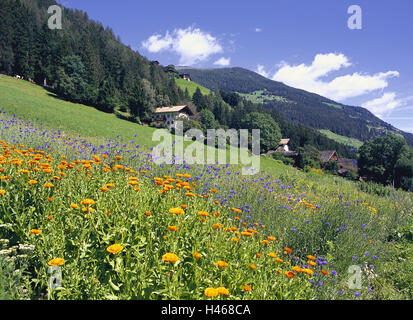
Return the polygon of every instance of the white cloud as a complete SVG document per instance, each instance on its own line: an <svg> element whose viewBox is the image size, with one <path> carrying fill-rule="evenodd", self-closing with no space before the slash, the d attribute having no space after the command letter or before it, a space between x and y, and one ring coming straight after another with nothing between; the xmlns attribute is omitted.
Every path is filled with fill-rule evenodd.
<svg viewBox="0 0 413 320"><path fill-rule="evenodd" d="M258 64L257 67L256 72L261 75L268 78L269 76L269 75L265 70L263 65Z"/></svg>
<svg viewBox="0 0 413 320"><path fill-rule="evenodd" d="M214 65L224 66L228 66L230 63L231 58L227 58L221 57L221 58L214 62Z"/></svg>
<svg viewBox="0 0 413 320"><path fill-rule="evenodd" d="M167 31L164 37L158 34L153 35L141 43L143 47L150 52L155 53L163 51L172 51L180 56L179 64L186 65L192 65L198 62L206 60L212 55L223 51L222 47L219 43L217 39L210 34L201 30L198 28L189 27L185 29L176 29L172 32Z"/></svg>
<svg viewBox="0 0 413 320"><path fill-rule="evenodd" d="M260 31L261 33L262 29L257 27L256 29L255 27L255 32L259 33Z"/></svg>
<svg viewBox="0 0 413 320"><path fill-rule="evenodd" d="M403 101L399 99L396 99L396 94L393 92L387 92L389 93L384 93L381 97L368 101L362 104L362 108L363 107L367 109L377 116L382 117L383 114L392 110L396 108L401 105L402 105Z"/></svg>
<svg viewBox="0 0 413 320"><path fill-rule="evenodd" d="M399 72L395 71L382 72L372 75L364 74L357 72L337 77L329 81L321 79L332 72L352 65L344 54L340 53L329 53L327 54L317 54L313 60L311 65L302 64L298 65L293 65L283 62L273 76L271 80L281 81L288 85L305 90L316 93L334 100L341 101L345 99L362 95L378 89L385 89L388 85L388 78L399 76ZM268 77L268 73L261 67L258 73Z"/></svg>

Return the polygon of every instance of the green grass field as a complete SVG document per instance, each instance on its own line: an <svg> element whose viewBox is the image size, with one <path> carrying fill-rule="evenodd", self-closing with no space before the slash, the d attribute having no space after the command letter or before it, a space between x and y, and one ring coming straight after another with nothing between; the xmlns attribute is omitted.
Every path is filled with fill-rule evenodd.
<svg viewBox="0 0 413 320"><path fill-rule="evenodd" d="M250 176L241 176L239 166L157 165L148 154L148 148L159 142L152 142L152 129L119 119L86 106L65 102L51 95L42 88L23 81L0 76L0 111L0 140L0 297L15 299L326 299L413 299L412 194L373 184L362 185L317 171L301 172L269 158L261 157L261 173ZM50 266L58 266L62 272L61 287L50 287ZM356 288L349 285L349 269L352 265L360 268L361 286Z"/></svg>
<svg viewBox="0 0 413 320"><path fill-rule="evenodd" d="M363 144L363 142L355 138L351 138L339 135L334 133L329 130L320 130L318 131L325 135L329 138L337 142L353 147L357 149Z"/></svg>
<svg viewBox="0 0 413 320"><path fill-rule="evenodd" d="M212 91L192 81L188 81L181 78L177 78L176 77L175 82L184 92L187 88L190 97L192 97L195 92L197 88L199 88L202 94L205 95L209 95L211 92Z"/></svg>

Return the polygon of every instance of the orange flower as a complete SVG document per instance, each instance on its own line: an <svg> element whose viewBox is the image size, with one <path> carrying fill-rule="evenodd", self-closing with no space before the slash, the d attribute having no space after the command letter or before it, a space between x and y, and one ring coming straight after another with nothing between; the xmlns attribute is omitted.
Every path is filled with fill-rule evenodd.
<svg viewBox="0 0 413 320"><path fill-rule="evenodd" d="M176 226L168 226L168 229L171 231L177 231L178 229L178 227Z"/></svg>
<svg viewBox="0 0 413 320"><path fill-rule="evenodd" d="M295 276L295 274L289 271L286 271L285 274L288 278L294 278Z"/></svg>
<svg viewBox="0 0 413 320"><path fill-rule="evenodd" d="M316 258L315 257L311 255L307 255L306 257L310 260L316 260Z"/></svg>
<svg viewBox="0 0 413 320"><path fill-rule="evenodd" d="M91 199L85 199L81 201L81 204L84 205L94 205L95 203L95 201Z"/></svg>
<svg viewBox="0 0 413 320"><path fill-rule="evenodd" d="M2 195L6 194L6 190L4 190L0 189L0 195Z"/></svg>
<svg viewBox="0 0 413 320"><path fill-rule="evenodd" d="M105 192L109 191L109 188L107 187L100 187L99 190Z"/></svg>
<svg viewBox="0 0 413 320"><path fill-rule="evenodd" d="M234 242L239 242L239 238L235 237L233 239Z"/></svg>
<svg viewBox="0 0 413 320"><path fill-rule="evenodd" d="M198 214L199 215L205 217L209 217L209 214L207 212L203 211L199 211Z"/></svg>
<svg viewBox="0 0 413 320"><path fill-rule="evenodd" d="M214 297L218 296L219 293L217 289L213 288L206 288L204 292L205 296L210 297Z"/></svg>
<svg viewBox="0 0 413 320"><path fill-rule="evenodd" d="M30 232L31 234L38 235L42 233L42 230L38 229L31 229Z"/></svg>
<svg viewBox="0 0 413 320"><path fill-rule="evenodd" d="M221 261L216 262L216 266L217 265L222 268L224 268L228 266L228 263L224 261L220 260Z"/></svg>
<svg viewBox="0 0 413 320"><path fill-rule="evenodd" d="M162 256L162 260L165 262L175 262L179 260L178 256L176 254L172 253L167 253Z"/></svg>
<svg viewBox="0 0 413 320"><path fill-rule="evenodd" d="M260 258L261 256L260 252L259 254L258 252L256 255L257 258Z"/></svg>
<svg viewBox="0 0 413 320"><path fill-rule="evenodd" d="M253 270L257 269L256 268L256 265L252 264L248 266L250 267L249 268Z"/></svg>
<svg viewBox="0 0 413 320"><path fill-rule="evenodd" d="M54 187L55 186L51 183L45 183L43 186L43 187L48 188Z"/></svg>
<svg viewBox="0 0 413 320"><path fill-rule="evenodd" d="M106 250L111 253L114 254L116 254L120 252L124 249L123 246L122 246L118 244L113 244L113 245L108 246Z"/></svg>
<svg viewBox="0 0 413 320"><path fill-rule="evenodd" d="M182 208L178 207L176 208L172 208L168 211L171 213L177 215L183 214L184 212L184 210Z"/></svg>
<svg viewBox="0 0 413 320"><path fill-rule="evenodd" d="M224 287L218 287L217 290L219 294L224 295L229 295L229 290Z"/></svg>
<svg viewBox="0 0 413 320"><path fill-rule="evenodd" d="M193 254L194 258L196 259L200 259L202 256L200 253L196 252L194 253Z"/></svg>
<svg viewBox="0 0 413 320"><path fill-rule="evenodd" d="M283 263L283 260L279 258L277 258L274 259L276 262Z"/></svg>
<svg viewBox="0 0 413 320"><path fill-rule="evenodd" d="M328 275L328 271L324 270L320 271L325 275Z"/></svg>
<svg viewBox="0 0 413 320"><path fill-rule="evenodd" d="M62 266L60 265L64 264L65 260L62 258L55 258L51 260L47 263L51 266Z"/></svg>
<svg viewBox="0 0 413 320"><path fill-rule="evenodd" d="M39 183L35 180L30 180L27 182L31 185L32 185Z"/></svg>
<svg viewBox="0 0 413 320"><path fill-rule="evenodd" d="M272 258L276 258L277 255L273 252L271 252L267 255L270 256Z"/></svg>
<svg viewBox="0 0 413 320"><path fill-rule="evenodd" d="M147 216L151 216L151 212L149 211L145 211L145 215Z"/></svg>
<svg viewBox="0 0 413 320"><path fill-rule="evenodd" d="M313 261L309 261L311 260L307 261L308 264L312 266L316 266L317 264Z"/></svg>
<svg viewBox="0 0 413 320"><path fill-rule="evenodd" d="M243 288L244 291L247 292L251 291L252 290L251 286L247 285L244 285Z"/></svg>
<svg viewBox="0 0 413 320"><path fill-rule="evenodd" d="M292 251L292 249L287 247L287 248L284 249L284 252L289 253L293 252Z"/></svg>
<svg viewBox="0 0 413 320"><path fill-rule="evenodd" d="M215 224L214 223L213 228L218 229L220 228L220 225L219 224Z"/></svg>

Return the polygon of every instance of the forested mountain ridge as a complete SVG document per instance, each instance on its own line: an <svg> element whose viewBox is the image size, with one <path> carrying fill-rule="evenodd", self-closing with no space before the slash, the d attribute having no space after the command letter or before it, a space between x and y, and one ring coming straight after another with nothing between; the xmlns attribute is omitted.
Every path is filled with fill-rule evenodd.
<svg viewBox="0 0 413 320"><path fill-rule="evenodd" d="M237 67L231 68L201 69L185 67L176 67L182 73L189 73L192 80L211 90L222 90L250 94L259 91L263 91L263 106L270 110L274 109L283 114L287 120L313 128L329 130L340 135L365 141L387 133L395 133L403 136L409 145L413 148L413 134L404 132L376 117L369 111L361 107L348 106L313 93L291 87L279 82L271 80L249 70Z"/></svg>
<svg viewBox="0 0 413 320"><path fill-rule="evenodd" d="M152 111L159 105L178 104L184 98L184 94L167 75L161 66L156 66L138 53L123 44L110 28L104 28L101 23L90 20L87 14L83 11L64 8L62 16L62 29L48 29L48 20L51 15L48 11L49 6L57 4L54 0L0 0L0 72L10 75L18 75L40 84L46 79L48 85L52 85L59 96L67 100L86 104L111 113L115 107L126 109L139 120L148 121L152 115Z"/></svg>

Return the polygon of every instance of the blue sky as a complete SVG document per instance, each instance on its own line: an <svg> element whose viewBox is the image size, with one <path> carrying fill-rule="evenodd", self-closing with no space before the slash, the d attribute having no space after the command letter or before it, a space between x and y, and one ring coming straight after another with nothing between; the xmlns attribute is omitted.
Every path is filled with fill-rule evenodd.
<svg viewBox="0 0 413 320"><path fill-rule="evenodd" d="M196 0L158 1L61 0L57 3L86 11L90 18L110 27L122 42L152 60L157 60L164 65L172 64L199 67L242 67L258 72L267 77L308 91L315 92L332 99L350 105L364 106L384 120L403 130L413 132L413 1L409 0L348 0L294 0L248 1L218 0L200 1ZM354 14L347 13L350 5L358 5L361 9L361 29L350 30L346 21Z"/></svg>

